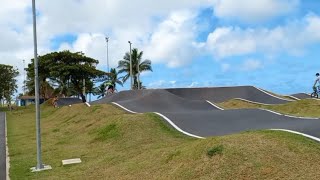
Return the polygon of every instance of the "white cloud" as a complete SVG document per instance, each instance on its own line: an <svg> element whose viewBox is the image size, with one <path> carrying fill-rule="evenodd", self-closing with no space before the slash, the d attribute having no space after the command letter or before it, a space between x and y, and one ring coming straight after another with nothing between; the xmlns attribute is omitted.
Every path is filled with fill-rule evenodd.
<svg viewBox="0 0 320 180"><path fill-rule="evenodd" d="M179 11L173 13L156 28L156 31L152 33L149 43L145 46L146 54L149 57L156 63L164 63L171 67L178 67L185 64L189 63L192 59L199 49L199 44L195 42L196 34L196 30L194 26L194 19L196 14L192 12L188 11Z"/></svg>
<svg viewBox="0 0 320 180"><path fill-rule="evenodd" d="M290 13L296 10L300 4L300 0L242 0L238 1L232 0L213 0L214 12L215 15L220 18L237 19L243 21L250 22L254 21L254 22L266 20L273 17L285 15Z"/></svg>
<svg viewBox="0 0 320 180"><path fill-rule="evenodd" d="M245 60L243 64L240 66L241 70L246 71L251 71L256 70L260 68L262 68L263 65L262 65L261 61L253 59L247 59L249 60Z"/></svg>
<svg viewBox="0 0 320 180"><path fill-rule="evenodd" d="M176 87L176 85L177 81L173 80L168 81L164 80L160 80L153 82L149 83L147 87L150 88L171 88Z"/></svg>
<svg viewBox="0 0 320 180"><path fill-rule="evenodd" d="M229 27L219 27L209 34L206 46L208 52L218 59L222 59L227 57L245 55L256 53L263 53L270 56L270 54L276 54L280 52L285 52L291 55L298 55L302 54L307 46L316 43L320 43L320 17L314 14L310 14L299 20L292 21L282 26L279 26L271 29L263 28L257 28L255 29L251 28Z"/></svg>
<svg viewBox="0 0 320 180"><path fill-rule="evenodd" d="M187 87L192 88L190 87L195 87L200 84L198 83L200 82L193 82Z"/></svg>

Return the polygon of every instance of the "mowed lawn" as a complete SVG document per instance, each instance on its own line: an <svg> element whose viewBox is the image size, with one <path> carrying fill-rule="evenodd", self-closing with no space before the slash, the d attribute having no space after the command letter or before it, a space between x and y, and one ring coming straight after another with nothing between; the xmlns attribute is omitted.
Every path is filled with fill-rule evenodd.
<svg viewBox="0 0 320 180"><path fill-rule="evenodd" d="M220 106L224 108L225 109L235 109L256 108L262 108L271 110L285 114L304 117L316 117L320 118L320 102L319 100L311 99L307 99L295 101L283 104L275 105L262 105L248 102L236 99L231 99L231 100L217 104Z"/></svg>
<svg viewBox="0 0 320 180"><path fill-rule="evenodd" d="M10 171L10 176L12 180L31 179L316 179L320 179L320 143L300 136L284 132L272 131L251 131L232 135L202 139L194 139L181 134L172 128L156 115L152 114L129 114L111 105L95 105L90 107L81 104L70 107L64 107L57 109L46 105L42 106L42 158L44 163L52 166L53 170L37 173L31 173L30 168L36 165L35 108L29 107L11 112L7 112L9 149L11 166ZM61 159L81 158L82 163L68 166L62 166Z"/></svg>

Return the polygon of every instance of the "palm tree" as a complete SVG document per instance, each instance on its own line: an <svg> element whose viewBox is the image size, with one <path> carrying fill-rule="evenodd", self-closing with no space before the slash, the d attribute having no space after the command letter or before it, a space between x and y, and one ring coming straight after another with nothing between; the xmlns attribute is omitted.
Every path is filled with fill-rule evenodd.
<svg viewBox="0 0 320 180"><path fill-rule="evenodd" d="M94 89L93 95L94 93L94 95L98 95L97 99L98 98L99 99L105 96L106 91L106 87L107 87L106 83L101 83L103 84L99 84L101 85L95 88Z"/></svg>
<svg viewBox="0 0 320 180"><path fill-rule="evenodd" d="M144 71L152 71L151 62L151 60L148 60L148 59L141 62L142 57L143 55L143 51L139 52L137 48L134 48L132 51L131 58L132 56L132 73L134 80L133 88L137 88L138 82L137 83L138 73L138 65L140 73ZM128 52L126 52L125 56L124 56L122 61L121 59L118 63L119 72L117 73L126 73L124 77L123 78L123 83L125 83L128 79L130 76L130 53Z"/></svg>
<svg viewBox="0 0 320 180"><path fill-rule="evenodd" d="M119 73L115 68L111 68L110 71L109 78L108 82L110 82L113 86L116 91L116 84L118 84L122 86L123 86L123 82L120 80L124 77L118 77Z"/></svg>

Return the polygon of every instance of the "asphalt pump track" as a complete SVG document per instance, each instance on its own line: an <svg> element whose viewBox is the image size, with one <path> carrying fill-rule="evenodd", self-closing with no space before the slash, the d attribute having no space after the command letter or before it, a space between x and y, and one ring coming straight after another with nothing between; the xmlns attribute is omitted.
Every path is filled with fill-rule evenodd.
<svg viewBox="0 0 320 180"><path fill-rule="evenodd" d="M287 100L276 97L257 88L250 86L240 86L242 87L210 88L191 88L169 89L154 89L146 90L124 91L106 97L92 103L93 104L115 103L120 106L132 112L142 113L149 112L158 112L174 124L185 132L189 133L196 136L205 137L237 133L248 130L275 129L284 129L298 132L320 138L320 120L306 118L290 117L260 109L248 109L226 110L220 110L214 103L225 101L234 98L245 98L251 101L255 101L260 103L277 104L288 102ZM207 101L212 102L212 104L208 103Z"/></svg>

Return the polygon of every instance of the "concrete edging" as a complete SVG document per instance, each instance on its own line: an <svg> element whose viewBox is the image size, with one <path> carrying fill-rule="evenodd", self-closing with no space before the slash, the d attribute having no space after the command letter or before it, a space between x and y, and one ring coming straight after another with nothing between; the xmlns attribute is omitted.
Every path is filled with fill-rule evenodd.
<svg viewBox="0 0 320 180"><path fill-rule="evenodd" d="M224 110L224 109L215 104L208 100L206 100L206 102L218 109L220 110Z"/></svg>
<svg viewBox="0 0 320 180"><path fill-rule="evenodd" d="M169 118L162 114L158 112L152 112L158 115L164 119L172 126L177 130L182 133L191 137L202 139L206 139L203 137L199 136L189 133L185 131L180 128L169 119ZM137 114L141 114L143 113L138 113L128 109L121 105L115 102L112 102L112 104L116 105L121 108L130 113Z"/></svg>
<svg viewBox="0 0 320 180"><path fill-rule="evenodd" d="M285 95L285 97L289 97L296 100L302 100L298 98L290 95Z"/></svg>
<svg viewBox="0 0 320 180"><path fill-rule="evenodd" d="M295 100L290 100L286 99L273 95L269 93L264 90L254 86L253 87L262 92L268 95L281 100L287 101L290 102Z"/></svg>
<svg viewBox="0 0 320 180"><path fill-rule="evenodd" d="M240 98L234 98L234 99L243 101L255 104L262 105L276 105L274 104L269 104L263 103L252 101L246 99Z"/></svg>
<svg viewBox="0 0 320 180"><path fill-rule="evenodd" d="M282 131L291 133L303 136L314 140L320 143L320 139L316 137L306 134L295 131L284 129L271 129L269 130L278 131Z"/></svg>
<svg viewBox="0 0 320 180"><path fill-rule="evenodd" d="M288 115L279 113L271 110L260 108L259 109L261 110L268 111L268 112L276 114L282 116L290 117L291 118L304 119L315 120L320 118L308 117L303 117Z"/></svg>
<svg viewBox="0 0 320 180"><path fill-rule="evenodd" d="M194 135L185 131L184 131L181 129L176 125L168 118L160 113L156 112L153 112L156 114L160 116L166 120L171 125L177 130L182 133L189 136L201 139L206 139L205 137L201 137L201 136ZM295 131L284 129L267 129L269 130L278 131L282 131L299 135L312 139L320 143L320 138L319 138L306 134ZM130 112L131 113L137 114L139 113L130 110L117 103L113 102L112 103L118 106L126 111ZM262 110L269 111L269 112L282 115L282 114L269 110L261 109Z"/></svg>

